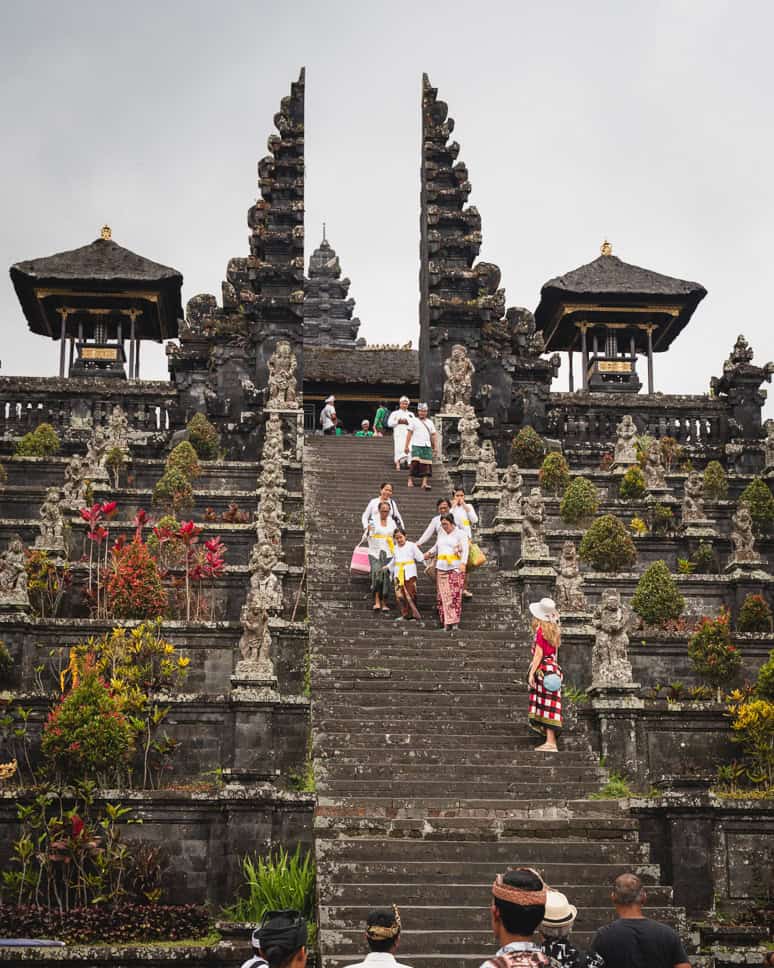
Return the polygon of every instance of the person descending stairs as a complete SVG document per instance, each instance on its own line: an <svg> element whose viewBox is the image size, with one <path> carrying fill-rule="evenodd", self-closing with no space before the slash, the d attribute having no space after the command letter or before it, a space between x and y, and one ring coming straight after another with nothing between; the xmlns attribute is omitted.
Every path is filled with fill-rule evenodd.
<svg viewBox="0 0 774 968"><path fill-rule="evenodd" d="M315 822L321 952L325 968L362 959L364 922L370 908L398 904L403 922L400 961L418 968L439 968L452 962L476 967L493 951L488 909L492 879L507 866L529 865L540 870L549 884L567 895L580 910L573 939L586 946L596 928L614 917L608 896L613 876L629 869L647 882L653 917L679 924L683 912L671 907L671 888L659 885L659 867L651 862L648 845L639 841L637 824L616 801L587 800L606 780L584 736L571 730L562 736L559 753L539 753L526 723L531 633L511 590L492 564L471 574L472 599L465 601L459 630L450 636L438 628L434 585L420 570L417 601L425 623L394 623L395 607L389 615L372 612L366 576L349 577L350 553L362 534L360 515L383 481L390 481L410 540L418 538L434 514L437 498L452 492L445 466L434 464L432 493L406 487L405 473L394 471L390 439L310 438L305 443L304 468L311 662L313 751L318 800Z"/></svg>

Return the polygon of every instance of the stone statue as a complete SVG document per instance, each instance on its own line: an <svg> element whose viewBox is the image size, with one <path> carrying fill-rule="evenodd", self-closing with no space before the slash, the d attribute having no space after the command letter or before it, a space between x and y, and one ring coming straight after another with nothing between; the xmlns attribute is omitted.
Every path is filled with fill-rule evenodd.
<svg viewBox="0 0 774 968"><path fill-rule="evenodd" d="M108 422L107 428L108 450L112 448L118 448L128 456L129 452L129 423L127 415L120 405L116 405L111 412Z"/></svg>
<svg viewBox="0 0 774 968"><path fill-rule="evenodd" d="M632 667L628 657L628 648L629 640L625 630L627 618L618 590L607 590L602 592L600 603L593 613L592 623L595 629L595 641L592 653L592 687L633 685Z"/></svg>
<svg viewBox="0 0 774 968"><path fill-rule="evenodd" d="M556 599L560 611L569 612L586 612L588 608L583 586L583 578L580 572L577 550L573 541L566 541L563 545L558 564L558 574L556 586Z"/></svg>
<svg viewBox="0 0 774 968"><path fill-rule="evenodd" d="M92 483L99 482L109 482L110 478L106 463L107 454L110 448L110 443L107 431L104 427L99 426L94 429L92 436L87 445L87 449L84 461L84 469L87 477Z"/></svg>
<svg viewBox="0 0 774 968"><path fill-rule="evenodd" d="M614 464L623 465L637 464L636 444L637 428L631 416L626 414L615 428L617 436L614 454Z"/></svg>
<svg viewBox="0 0 774 968"><path fill-rule="evenodd" d="M277 412L271 412L266 422L264 443L262 453L264 460L269 459L275 459L282 460L284 457L284 436L282 420Z"/></svg>
<svg viewBox="0 0 774 968"><path fill-rule="evenodd" d="M29 607L27 577L23 544L19 536L13 536L6 551L0 554L0 609L7 609L11 608L24 609Z"/></svg>
<svg viewBox="0 0 774 968"><path fill-rule="evenodd" d="M239 645L240 652L243 662L255 667L265 674L273 675L270 653L269 615L281 613L283 606L283 601L281 581L273 571L277 563L277 555L271 544L261 543L254 547L250 560L251 579L247 597L241 612L240 619L243 629Z"/></svg>
<svg viewBox="0 0 774 968"><path fill-rule="evenodd" d="M258 485L262 492L272 491L276 491L282 488L284 484L284 472L282 463L275 459L268 460L264 457L262 464L262 469L258 479Z"/></svg>
<svg viewBox="0 0 774 968"><path fill-rule="evenodd" d="M462 344L455 344L452 348L451 354L444 363L444 370L446 377L443 390L442 412L447 413L464 413L466 408L471 405L472 389L472 379L475 369L469 357L465 348Z"/></svg>
<svg viewBox="0 0 774 968"><path fill-rule="evenodd" d="M520 519L522 514L522 493L523 479L517 463L513 463L506 468L502 483L502 489L496 517L500 519Z"/></svg>
<svg viewBox="0 0 774 968"><path fill-rule="evenodd" d="M88 502L89 479L87 473L87 460L76 454L70 459L65 467L62 491L62 505L68 509L83 508Z"/></svg>
<svg viewBox="0 0 774 968"><path fill-rule="evenodd" d="M476 487L483 485L499 485L499 478L494 448L491 440L485 440L480 448L479 459L477 464L476 479Z"/></svg>
<svg viewBox="0 0 774 968"><path fill-rule="evenodd" d="M57 551L65 551L64 528L64 522L62 514L62 505L60 491L55 487L49 487L46 492L46 496L39 512L40 518L39 526L40 534L35 542L35 548Z"/></svg>
<svg viewBox="0 0 774 968"><path fill-rule="evenodd" d="M769 419L764 422L764 427L767 436L764 441L765 465L766 469L774 469L774 419Z"/></svg>
<svg viewBox="0 0 774 968"><path fill-rule="evenodd" d="M514 354L521 357L538 357L545 351L545 342L542 332L536 330L535 318L530 310L520 307L510 307L506 312L505 316L511 336L511 343Z"/></svg>
<svg viewBox="0 0 774 968"><path fill-rule="evenodd" d="M457 424L460 441L460 463L477 463L479 459L479 453L478 430L480 425L472 405L464 411Z"/></svg>
<svg viewBox="0 0 774 968"><path fill-rule="evenodd" d="M753 522L749 508L746 503L740 503L732 519L731 541L734 549L732 561L743 563L756 563L760 561L759 555L754 550Z"/></svg>
<svg viewBox="0 0 774 968"><path fill-rule="evenodd" d="M281 502L277 492L268 491L262 495L256 518L256 531L259 542L268 542L276 547L281 544L283 519Z"/></svg>
<svg viewBox="0 0 774 968"><path fill-rule="evenodd" d="M550 557L549 549L544 537L545 506L540 487L533 487L529 496L522 499L522 558L539 559L546 559Z"/></svg>
<svg viewBox="0 0 774 968"><path fill-rule="evenodd" d="M269 376L269 397L265 409L289 409L294 410L298 408L296 378L297 361L289 340L279 340L276 345L275 350L268 362Z"/></svg>
<svg viewBox="0 0 774 968"><path fill-rule="evenodd" d="M660 490L666 490L667 488L660 442L657 439L652 441L647 451L643 470L646 486L649 491Z"/></svg>
<svg viewBox="0 0 774 968"><path fill-rule="evenodd" d="M684 484L684 492L682 508L682 518L683 524L687 524L705 521L704 494L703 476L698 471L691 471Z"/></svg>
<svg viewBox="0 0 774 968"><path fill-rule="evenodd" d="M730 355L724 363L724 370L729 369L741 364L748 364L752 362L754 354L753 350L744 336L739 334Z"/></svg>

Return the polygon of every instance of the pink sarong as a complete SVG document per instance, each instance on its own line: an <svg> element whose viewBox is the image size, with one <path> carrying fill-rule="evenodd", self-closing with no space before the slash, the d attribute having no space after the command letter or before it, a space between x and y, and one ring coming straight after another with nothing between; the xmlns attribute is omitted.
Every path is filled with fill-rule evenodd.
<svg viewBox="0 0 774 968"><path fill-rule="evenodd" d="M462 600L462 594L465 576L461 571L445 571L437 570L437 602L440 619L445 626L459 624L461 618Z"/></svg>

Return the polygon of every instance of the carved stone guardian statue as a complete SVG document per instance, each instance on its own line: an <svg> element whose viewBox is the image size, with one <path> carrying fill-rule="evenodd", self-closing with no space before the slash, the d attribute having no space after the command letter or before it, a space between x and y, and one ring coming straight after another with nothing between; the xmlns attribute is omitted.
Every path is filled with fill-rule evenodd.
<svg viewBox="0 0 774 968"><path fill-rule="evenodd" d="M763 426L766 432L766 436L764 440L764 457L765 469L768 475L774 474L774 419L768 419Z"/></svg>
<svg viewBox="0 0 774 968"><path fill-rule="evenodd" d="M460 441L460 448L459 463L478 464L480 447L479 446L478 431L480 424L476 417L473 407L467 407L458 421L457 427Z"/></svg>
<svg viewBox="0 0 774 968"><path fill-rule="evenodd" d="M61 499L64 507L70 509L83 508L88 502L89 479L86 459L76 454L72 456L65 467Z"/></svg>
<svg viewBox="0 0 774 968"><path fill-rule="evenodd" d="M0 610L27 610L30 606L23 544L19 536L13 536L6 551L0 553Z"/></svg>
<svg viewBox="0 0 774 968"><path fill-rule="evenodd" d="M522 518L522 496L523 479L517 464L513 463L506 468L502 483L502 489L496 519L504 521L508 520L517 521Z"/></svg>
<svg viewBox="0 0 774 968"><path fill-rule="evenodd" d="M592 689L601 689L626 687L630 688L634 687L631 663L628 657L628 648L629 640L625 630L627 618L618 590L607 590L602 593L600 604L593 613L592 623L595 630L595 641L592 653Z"/></svg>
<svg viewBox="0 0 774 968"><path fill-rule="evenodd" d="M648 448L643 469L647 490L650 492L668 490L665 474L661 446L659 440L653 440Z"/></svg>
<svg viewBox="0 0 774 968"><path fill-rule="evenodd" d="M39 512L40 520L39 525L40 533L35 542L35 547L41 549L65 554L64 522L62 514L62 505L60 491L55 487L49 487L46 492L46 496Z"/></svg>
<svg viewBox="0 0 774 968"><path fill-rule="evenodd" d="M573 541L566 541L563 545L561 554L558 563L558 575L556 585L556 600L561 612L578 613L584 613L588 611L588 606L583 588L583 578L580 572L577 550Z"/></svg>
<svg viewBox="0 0 774 968"><path fill-rule="evenodd" d="M451 354L444 363L445 380L443 389L442 412L448 414L456 413L463 414L471 404L472 390L472 379L475 369L469 357L465 348L462 344L455 344L452 348Z"/></svg>
<svg viewBox="0 0 774 968"><path fill-rule="evenodd" d="M491 440L485 440L480 448L479 459L477 464L476 479L476 488L478 489L483 485L487 486L491 485L495 486L499 486L499 478L494 448Z"/></svg>
<svg viewBox="0 0 774 968"><path fill-rule="evenodd" d="M614 453L613 469L623 472L631 465L637 464L636 444L637 428L631 416L626 414L615 428L617 436Z"/></svg>
<svg viewBox="0 0 774 968"><path fill-rule="evenodd" d="M522 559L550 559L550 554L544 535L545 509L544 501L540 488L536 487L531 490L530 495L522 499Z"/></svg>
<svg viewBox="0 0 774 968"><path fill-rule="evenodd" d="M269 616L282 612L283 602L281 581L273 570L277 564L277 554L271 544L264 543L254 546L250 561L251 578L246 600L241 612L240 619L243 629L239 644L241 659L236 672L241 678L272 679L274 674L270 653L271 638L269 628Z"/></svg>
<svg viewBox="0 0 774 968"><path fill-rule="evenodd" d="M269 491L262 494L256 518L256 534L259 542L267 542L279 549L281 543L283 518L281 501L277 492Z"/></svg>
<svg viewBox="0 0 774 968"><path fill-rule="evenodd" d="M296 381L297 362L289 340L279 340L276 345L275 350L268 362L269 378L269 394L266 409L282 410L287 409L294 410L298 408Z"/></svg>
<svg viewBox="0 0 774 968"><path fill-rule="evenodd" d="M731 539L733 546L733 554L727 566L727 571L738 565L757 565L761 563L761 559L754 547L755 540L753 530L753 522L749 508L746 503L740 503L732 519Z"/></svg>
<svg viewBox="0 0 774 968"><path fill-rule="evenodd" d="M107 430L103 427L99 426L94 429L92 436L87 445L87 449L84 461L86 475L92 483L109 482L110 478L106 463L107 455L110 449L110 442Z"/></svg>

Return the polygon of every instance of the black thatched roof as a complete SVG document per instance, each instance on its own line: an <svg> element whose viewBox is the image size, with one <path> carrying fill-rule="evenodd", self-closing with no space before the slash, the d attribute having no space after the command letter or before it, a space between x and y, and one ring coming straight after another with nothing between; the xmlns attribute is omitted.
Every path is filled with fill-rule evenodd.
<svg viewBox="0 0 774 968"><path fill-rule="evenodd" d="M351 348L304 346L304 383L351 384L375 386L392 386L419 385L419 355L417 350L398 348L387 348L375 347Z"/></svg>
<svg viewBox="0 0 774 968"><path fill-rule="evenodd" d="M96 306L103 298L106 305L116 309L140 306L145 310L138 321L138 337L148 339L170 338L177 335L178 321L183 315L180 293L183 277L177 270L152 261L121 246L109 238L100 238L85 246L46 257L20 262L11 267L10 274L24 313L33 332L58 338L60 334L56 314L57 307L67 304ZM41 291L53 290L58 293L41 296Z"/></svg>
<svg viewBox="0 0 774 968"><path fill-rule="evenodd" d="M580 314L586 319L603 321L604 313L594 313L598 307L609 307L612 314L615 308L625 307L630 312L623 318L635 322L639 318L660 324L655 337L655 349L664 350L687 323L698 304L706 294L706 289L699 283L670 277L623 261L612 254L602 254L592 262L546 282L541 290L541 300L535 312L536 325L546 336L548 350L565 349L577 334L573 318ZM638 318L637 309L643 310Z"/></svg>

